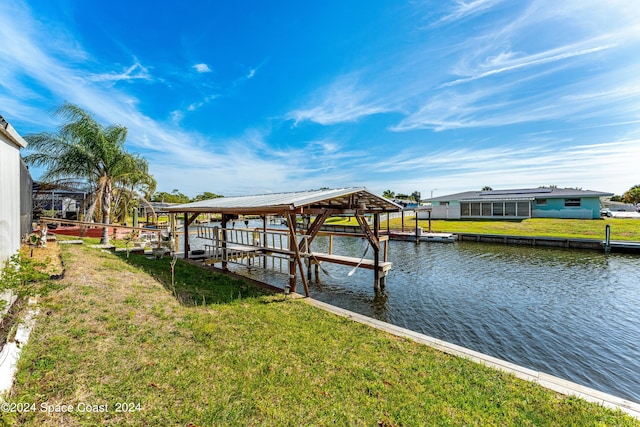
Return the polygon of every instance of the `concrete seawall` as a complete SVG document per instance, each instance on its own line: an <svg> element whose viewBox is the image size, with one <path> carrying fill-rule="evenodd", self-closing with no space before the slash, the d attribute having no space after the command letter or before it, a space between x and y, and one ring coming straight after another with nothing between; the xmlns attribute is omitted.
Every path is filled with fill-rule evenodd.
<svg viewBox="0 0 640 427"><path fill-rule="evenodd" d="M599 250L603 250L602 240L596 239L572 239L566 238L544 237L504 235L465 233L456 233L458 237L458 241L468 241L488 243L495 243L552 247L582 249Z"/></svg>
<svg viewBox="0 0 640 427"><path fill-rule="evenodd" d="M485 234L465 233L457 233L457 241L463 241L485 243L491 243L510 244L532 246L563 248L604 251L605 247L605 241L597 239L587 239L546 237L524 236ZM612 252L640 253L640 242L620 241L610 241L610 247Z"/></svg>

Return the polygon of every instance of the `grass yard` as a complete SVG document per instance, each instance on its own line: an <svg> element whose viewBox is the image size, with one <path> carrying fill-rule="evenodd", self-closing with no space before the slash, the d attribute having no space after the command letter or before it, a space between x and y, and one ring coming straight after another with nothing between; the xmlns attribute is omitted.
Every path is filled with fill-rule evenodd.
<svg viewBox="0 0 640 427"><path fill-rule="evenodd" d="M14 426L303 426L429 426L640 426L640 420L575 398L562 396L512 376L382 332L323 311L283 295L271 295L248 284L205 271L187 263L177 262L175 288L171 285L169 258L157 262L138 256L125 257L84 246L67 245L62 249L66 272L57 289L42 299L39 319L20 360L16 383L7 401L29 405L35 409L21 412L0 412L0 422Z"/></svg>

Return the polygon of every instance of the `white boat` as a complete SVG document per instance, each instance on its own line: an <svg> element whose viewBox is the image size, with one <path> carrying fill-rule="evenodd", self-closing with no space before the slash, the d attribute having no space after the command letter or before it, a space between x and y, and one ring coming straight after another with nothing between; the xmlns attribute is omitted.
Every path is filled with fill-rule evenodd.
<svg viewBox="0 0 640 427"><path fill-rule="evenodd" d="M455 242L457 238L456 234L448 233L422 233L419 237L419 241L436 242L445 242L443 243L451 242Z"/></svg>

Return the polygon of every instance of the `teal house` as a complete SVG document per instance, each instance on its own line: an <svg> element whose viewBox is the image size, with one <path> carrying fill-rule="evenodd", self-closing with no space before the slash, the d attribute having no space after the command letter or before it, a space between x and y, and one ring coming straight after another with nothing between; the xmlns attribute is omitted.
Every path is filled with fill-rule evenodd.
<svg viewBox="0 0 640 427"><path fill-rule="evenodd" d="M554 218L594 219L600 218L601 198L613 196L613 193L585 190L549 187L540 188L505 190L471 191L437 197L430 200L432 205L431 217L435 219L503 219Z"/></svg>

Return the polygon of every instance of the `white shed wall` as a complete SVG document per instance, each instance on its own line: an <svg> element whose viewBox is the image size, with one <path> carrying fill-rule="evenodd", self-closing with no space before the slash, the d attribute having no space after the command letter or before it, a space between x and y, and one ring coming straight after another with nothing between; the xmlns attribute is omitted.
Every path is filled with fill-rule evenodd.
<svg viewBox="0 0 640 427"><path fill-rule="evenodd" d="M18 251L21 245L20 226L20 153L20 147L10 140L5 129L1 129L0 132L0 266L4 266L4 261L10 257Z"/></svg>

